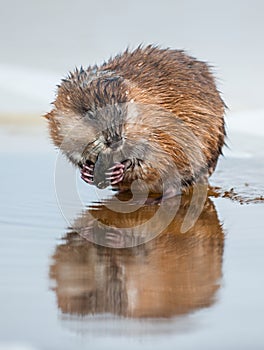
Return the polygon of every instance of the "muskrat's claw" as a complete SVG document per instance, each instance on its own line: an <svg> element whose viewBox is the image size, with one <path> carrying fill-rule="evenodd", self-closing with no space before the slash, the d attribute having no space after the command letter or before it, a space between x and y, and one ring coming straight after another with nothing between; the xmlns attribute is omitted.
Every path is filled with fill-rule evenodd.
<svg viewBox="0 0 264 350"><path fill-rule="evenodd" d="M84 164L81 169L81 177L85 182L89 184L93 184L94 172L94 165L90 165Z"/></svg>
<svg viewBox="0 0 264 350"><path fill-rule="evenodd" d="M121 163L116 163L115 165L108 169L108 172L106 172L106 180L111 182L111 185L114 185L122 181L124 176L124 173L125 165L124 165Z"/></svg>

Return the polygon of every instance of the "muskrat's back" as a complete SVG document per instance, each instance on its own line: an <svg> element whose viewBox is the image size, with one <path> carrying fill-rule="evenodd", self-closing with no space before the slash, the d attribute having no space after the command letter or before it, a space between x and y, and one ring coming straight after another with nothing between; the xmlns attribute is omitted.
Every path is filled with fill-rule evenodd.
<svg viewBox="0 0 264 350"><path fill-rule="evenodd" d="M183 51L177 50L161 50L155 47L149 46L144 49L139 48L133 52L126 51L123 55L117 56L101 67L104 70L114 71L135 84L140 90L135 93L134 100L140 102L147 104L158 104L165 108L184 121L196 136L204 138L205 144L206 157L210 163L210 166L214 168L218 157L224 142L225 131L223 118L225 106L216 87L214 79L207 64L187 55Z"/></svg>
<svg viewBox="0 0 264 350"><path fill-rule="evenodd" d="M81 167L82 177L86 182L102 187L109 183L123 189L129 188L133 180L141 180L142 188L154 192L164 192L162 187L165 181L169 189L177 188L176 192L200 180L208 177L214 170L224 142L225 131L224 122L224 112L225 106L216 87L213 76L207 64L187 55L182 51L163 49L150 46L144 48L140 47L131 52L128 50L105 63L100 67L90 67L86 70L80 69L69 75L59 87L54 109L48 115L52 139L73 162ZM65 143L65 137L70 133L70 141Z"/></svg>

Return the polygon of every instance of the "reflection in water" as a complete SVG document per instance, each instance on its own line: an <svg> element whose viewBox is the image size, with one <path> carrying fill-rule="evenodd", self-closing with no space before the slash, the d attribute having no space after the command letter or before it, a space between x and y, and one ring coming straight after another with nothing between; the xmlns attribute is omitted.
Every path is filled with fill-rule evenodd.
<svg viewBox="0 0 264 350"><path fill-rule="evenodd" d="M112 211L102 204L99 208L92 208L75 221L73 230L66 235L65 242L57 247L53 257L53 261L50 271L50 276L56 283L55 289L59 309L66 314L84 315L108 313L136 318L148 317L153 318L165 318L188 313L201 308L210 306L214 301L220 283L224 237L214 206L210 199L206 200L202 213L194 226L185 233L181 233L181 226L189 206L189 198L182 198L177 214L165 230L155 238L136 247L119 249L97 245L82 237L90 238L95 232L101 235L101 244L105 241L115 244L127 240L122 235L122 227L134 228L145 222L144 229L141 235L147 234L153 230L153 222L148 226L149 219L158 211L158 205L145 206L132 213L120 214ZM112 230L98 231L98 226L102 222ZM139 229L131 229L136 241L140 235ZM170 207L177 198L173 198L167 201Z"/></svg>

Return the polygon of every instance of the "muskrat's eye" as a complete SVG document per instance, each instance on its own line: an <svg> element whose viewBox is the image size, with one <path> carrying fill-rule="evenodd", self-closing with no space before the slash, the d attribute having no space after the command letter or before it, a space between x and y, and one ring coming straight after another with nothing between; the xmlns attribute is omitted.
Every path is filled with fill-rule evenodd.
<svg viewBox="0 0 264 350"><path fill-rule="evenodd" d="M90 119L90 120L95 119L95 117L94 113L90 110L86 109L88 108L83 108L83 113L84 117Z"/></svg>

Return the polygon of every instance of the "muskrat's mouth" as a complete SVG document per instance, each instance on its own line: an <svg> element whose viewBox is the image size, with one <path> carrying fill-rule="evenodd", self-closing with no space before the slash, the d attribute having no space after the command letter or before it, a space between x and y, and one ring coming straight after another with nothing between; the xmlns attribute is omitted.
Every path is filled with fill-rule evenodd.
<svg viewBox="0 0 264 350"><path fill-rule="evenodd" d="M106 187L111 185L115 185L119 183L123 180L126 167L126 165L122 162L117 162L113 164L110 168L109 167L105 173L106 174L98 174L101 176L96 176L95 172L95 168L96 164L88 160L87 160L85 164L80 164L81 172L81 178L87 183L92 185L96 185L97 187L101 189L106 188Z"/></svg>

